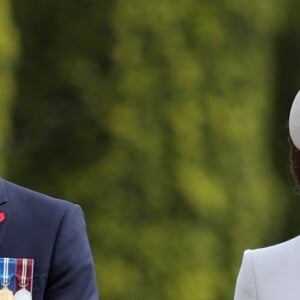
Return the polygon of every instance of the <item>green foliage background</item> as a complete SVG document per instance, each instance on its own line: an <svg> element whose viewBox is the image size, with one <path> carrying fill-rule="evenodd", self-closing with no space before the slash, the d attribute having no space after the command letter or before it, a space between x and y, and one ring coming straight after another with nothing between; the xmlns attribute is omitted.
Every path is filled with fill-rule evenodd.
<svg viewBox="0 0 300 300"><path fill-rule="evenodd" d="M235 281L243 249L259 247L297 235L299 223L296 213L299 205L292 192L288 166L287 135L286 123L290 103L299 86L298 42L294 38L299 32L292 0L284 2L277 0L242 2L237 0L221 1L196 0L124 1L52 1L46 2L7 0L0 3L0 95L1 115L0 166L4 177L37 190L80 203L85 210L102 298L111 300L142 299L224 300L232 298Z"/></svg>

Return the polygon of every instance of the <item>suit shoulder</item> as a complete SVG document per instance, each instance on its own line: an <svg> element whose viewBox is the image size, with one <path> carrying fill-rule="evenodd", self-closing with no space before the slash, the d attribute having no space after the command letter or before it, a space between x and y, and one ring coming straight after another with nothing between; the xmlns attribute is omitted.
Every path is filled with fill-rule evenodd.
<svg viewBox="0 0 300 300"><path fill-rule="evenodd" d="M247 251L251 251L253 256L257 257L258 256L264 256L272 254L282 254L288 252L298 246L300 246L300 236L298 236L283 242L269 246L261 248L253 249L254 250L249 250Z"/></svg>
<svg viewBox="0 0 300 300"><path fill-rule="evenodd" d="M252 250L248 250L248 251L252 258L253 263L256 268L265 268L272 272L273 271L283 268L283 269L287 267L290 263L294 263L299 261L300 241L300 236L291 239L268 247L260 248Z"/></svg>
<svg viewBox="0 0 300 300"><path fill-rule="evenodd" d="M300 261L299 253L300 249L300 236L287 241L270 246L251 250L246 250L244 253L243 260L237 280L235 295L235 300L246 299L284 299L287 298L279 293L286 292L286 279L289 278L289 285L293 279L297 279L299 277ZM296 284L298 287L298 280Z"/></svg>
<svg viewBox="0 0 300 300"><path fill-rule="evenodd" d="M30 207L35 206L39 209L53 209L65 211L72 208L77 205L72 203L72 202L56 198L34 190L30 189L4 179L4 186L8 201L11 202L15 202L19 205L30 206Z"/></svg>

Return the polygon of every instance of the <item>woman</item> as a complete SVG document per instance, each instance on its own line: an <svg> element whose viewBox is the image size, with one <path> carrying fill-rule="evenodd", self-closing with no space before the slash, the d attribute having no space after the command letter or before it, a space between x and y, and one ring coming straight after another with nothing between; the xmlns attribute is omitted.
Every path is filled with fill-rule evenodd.
<svg viewBox="0 0 300 300"><path fill-rule="evenodd" d="M300 235L298 237L274 246L253 250L245 250L236 285L234 300L300 300ZM291 108L289 120L289 128L291 144L291 168L297 184L300 187L300 90L294 100Z"/></svg>

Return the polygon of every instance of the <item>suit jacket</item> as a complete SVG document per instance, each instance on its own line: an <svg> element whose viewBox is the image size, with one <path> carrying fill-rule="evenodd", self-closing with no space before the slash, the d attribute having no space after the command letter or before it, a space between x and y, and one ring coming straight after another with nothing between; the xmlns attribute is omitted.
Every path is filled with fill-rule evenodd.
<svg viewBox="0 0 300 300"><path fill-rule="evenodd" d="M33 289L33 300L99 300L93 261L86 231L86 227L81 207L63 200L55 199L45 195L19 186L0 178L0 211L4 212L6 218L0 224L0 257L21 258L34 258Z"/></svg>
<svg viewBox="0 0 300 300"><path fill-rule="evenodd" d="M246 250L244 253L243 259L237 280L234 300L300 300L300 237L295 238L280 244L260 249L252 250Z"/></svg>

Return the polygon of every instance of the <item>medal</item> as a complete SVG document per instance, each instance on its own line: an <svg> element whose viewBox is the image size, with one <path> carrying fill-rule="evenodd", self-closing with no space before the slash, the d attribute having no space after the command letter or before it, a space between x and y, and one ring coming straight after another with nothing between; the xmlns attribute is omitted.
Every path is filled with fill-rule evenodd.
<svg viewBox="0 0 300 300"><path fill-rule="evenodd" d="M2 288L0 291L0 300L13 300L13 293L8 287L10 284L10 277L12 277L9 271L10 271L10 262L9 258L5 258L1 260L1 263L3 267L2 270L2 277L1 282ZM12 266L13 268L13 263Z"/></svg>
<svg viewBox="0 0 300 300"><path fill-rule="evenodd" d="M19 286L21 288L16 292L14 296L14 300L31 300L32 298L31 292L33 269L33 260L29 259L17 259L16 276L18 288Z"/></svg>
<svg viewBox="0 0 300 300"><path fill-rule="evenodd" d="M24 287L21 288L21 289L17 291L13 299L16 300L31 300L32 298L31 293Z"/></svg>
<svg viewBox="0 0 300 300"><path fill-rule="evenodd" d="M13 297L13 292L9 290L5 285L0 291L0 299L3 300L11 300L15 299Z"/></svg>

